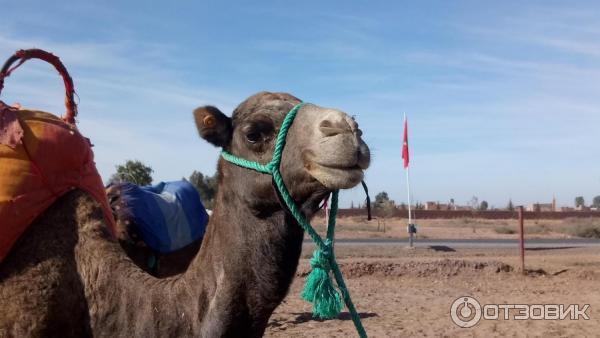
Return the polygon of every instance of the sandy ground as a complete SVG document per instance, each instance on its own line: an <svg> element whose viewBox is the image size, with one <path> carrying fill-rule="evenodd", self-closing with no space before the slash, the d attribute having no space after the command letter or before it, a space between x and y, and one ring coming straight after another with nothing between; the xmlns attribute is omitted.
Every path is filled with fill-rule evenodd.
<svg viewBox="0 0 600 338"><path fill-rule="evenodd" d="M494 220L471 218L461 218L457 219L431 219L417 220L418 238L439 239L462 239L501 238L509 239L518 237L517 220ZM407 238L406 228L407 219L398 218L384 219L374 219L368 222L365 217L346 217L337 219L336 238ZM596 228L600 234L600 217L593 218L568 218L564 220L525 220L524 225L525 233L528 238L568 238L575 237L585 228ZM324 218L316 218L311 222L319 231L324 231L326 222Z"/></svg>
<svg viewBox="0 0 600 338"><path fill-rule="evenodd" d="M354 301L363 319L363 323L370 337L402 337L406 336L431 337L499 337L504 336L531 337L597 336L600 331L600 294L598 288L600 277L600 248L579 248L530 250L526 251L526 266L529 272L525 277L519 271L518 252L514 249L457 249L453 251L436 251L424 248L409 250L405 248L392 246L366 247L340 247L336 251ZM357 335L347 312L343 313L339 319L323 321L312 317L310 305L299 298L305 274L308 270L307 258L311 252L304 252L298 275L287 298L272 316L266 333L266 337L351 337ZM450 308L453 301L462 296L472 296L482 304L591 304L588 312L589 320L482 320L473 328L460 328L451 321Z"/></svg>

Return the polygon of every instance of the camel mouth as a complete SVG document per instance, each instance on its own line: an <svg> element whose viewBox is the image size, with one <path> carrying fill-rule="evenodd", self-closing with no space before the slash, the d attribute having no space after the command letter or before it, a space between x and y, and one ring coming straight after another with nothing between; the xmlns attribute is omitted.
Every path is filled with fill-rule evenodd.
<svg viewBox="0 0 600 338"><path fill-rule="evenodd" d="M364 179L364 170L358 164L350 165L352 166L330 165L324 165L314 162L313 162L306 166L309 174L327 188L332 190L341 189L349 189L359 184Z"/></svg>
<svg viewBox="0 0 600 338"><path fill-rule="evenodd" d="M361 170L365 168L361 168L358 164L352 165L330 165L322 163L316 163L315 161L315 165L316 164L319 166L330 169L349 170Z"/></svg>
<svg viewBox="0 0 600 338"><path fill-rule="evenodd" d="M360 142L358 149L337 148L334 154L321 152L320 157L316 150L310 150L303 152L303 159L305 164L305 168L311 176L327 188L331 190L344 189L349 189L359 184L364 178L364 172L370 165L371 158L369 149L364 142ZM324 150L322 146L319 150Z"/></svg>

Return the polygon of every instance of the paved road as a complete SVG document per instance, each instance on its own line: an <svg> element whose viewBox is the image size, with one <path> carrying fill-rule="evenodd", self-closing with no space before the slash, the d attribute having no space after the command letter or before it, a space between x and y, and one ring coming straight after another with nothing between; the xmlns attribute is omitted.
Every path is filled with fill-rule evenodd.
<svg viewBox="0 0 600 338"><path fill-rule="evenodd" d="M417 239L414 243L416 247L437 247L464 248L503 248L518 247L518 240L508 239ZM545 248L591 247L600 247L600 239L526 239L525 244L526 249ZM374 238L372 239L342 239L336 240L336 245L341 246L384 245L389 245L408 246L408 239L386 239ZM309 240L305 240L303 245L310 245L313 243Z"/></svg>

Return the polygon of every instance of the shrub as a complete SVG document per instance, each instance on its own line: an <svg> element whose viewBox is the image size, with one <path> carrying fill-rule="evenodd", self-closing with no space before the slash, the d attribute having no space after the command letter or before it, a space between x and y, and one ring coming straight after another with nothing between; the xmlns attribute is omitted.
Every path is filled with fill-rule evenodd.
<svg viewBox="0 0 600 338"><path fill-rule="evenodd" d="M495 232L501 234L515 234L516 232L516 230L507 226L500 226L494 228Z"/></svg>
<svg viewBox="0 0 600 338"><path fill-rule="evenodd" d="M572 235L585 238L600 238L600 226L596 225L578 225L574 227L573 226L571 233Z"/></svg>

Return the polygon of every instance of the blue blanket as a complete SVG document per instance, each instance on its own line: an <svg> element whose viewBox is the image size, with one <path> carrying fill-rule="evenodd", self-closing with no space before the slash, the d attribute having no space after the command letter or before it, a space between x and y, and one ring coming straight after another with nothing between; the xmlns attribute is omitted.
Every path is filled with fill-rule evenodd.
<svg viewBox="0 0 600 338"><path fill-rule="evenodd" d="M121 200L121 208L120 213L133 221L144 242L151 248L161 253L168 253L182 248L202 238L208 222L208 215L201 201L198 191L189 182L188 181L161 182L154 186L145 186L141 187L130 183L123 183L119 184Z"/></svg>

